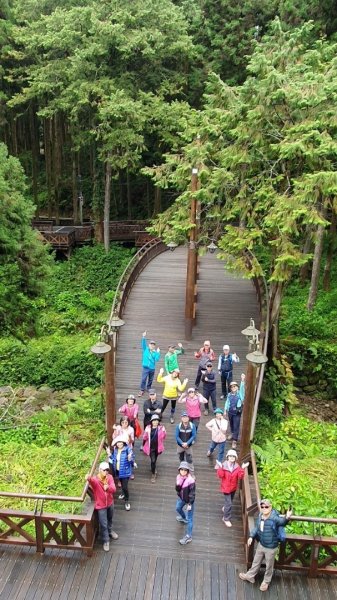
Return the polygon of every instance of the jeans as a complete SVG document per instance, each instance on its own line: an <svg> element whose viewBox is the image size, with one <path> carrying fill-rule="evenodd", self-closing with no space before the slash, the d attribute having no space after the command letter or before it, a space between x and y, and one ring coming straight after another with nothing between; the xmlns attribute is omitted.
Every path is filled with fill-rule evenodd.
<svg viewBox="0 0 337 600"><path fill-rule="evenodd" d="M112 530L113 506L114 505L101 509L97 509L99 524L100 533L103 543L109 542L109 534Z"/></svg>
<svg viewBox="0 0 337 600"><path fill-rule="evenodd" d="M204 405L206 410L209 408L208 401L210 399L212 403L213 412L215 410L217 406L216 401L216 389L209 391L207 389L203 388L203 394L207 401L208 402Z"/></svg>
<svg viewBox="0 0 337 600"><path fill-rule="evenodd" d="M179 498L176 503L176 511L180 517L181 516L184 519L188 521L187 526L186 534L190 537L192 537L193 526L194 504L194 502L191 506L191 510L187 511L189 510L184 511L183 509L186 504L187 503Z"/></svg>
<svg viewBox="0 0 337 600"><path fill-rule="evenodd" d="M226 398L228 393L230 392L229 385L233 379L233 371L228 371L226 372L222 372L221 375L221 381L222 395Z"/></svg>
<svg viewBox="0 0 337 600"><path fill-rule="evenodd" d="M219 443L212 441L209 447L209 452L213 453L213 452L218 445L218 460L221 462L223 462L224 454L225 450L225 446L226 442L219 442Z"/></svg>
<svg viewBox="0 0 337 600"><path fill-rule="evenodd" d="M120 479L119 477L119 473L120 472L116 471L116 476L118 477L121 484L122 492L123 492L125 501L128 502L129 498L129 494L128 487L129 477Z"/></svg>
<svg viewBox="0 0 337 600"><path fill-rule="evenodd" d="M202 372L205 372L206 370L206 366L201 367L199 364L195 382L195 387L197 387L199 386L202 374Z"/></svg>
<svg viewBox="0 0 337 600"><path fill-rule="evenodd" d="M152 386L155 370L143 366L142 369L141 382L140 387L141 391L145 391L145 389L149 390Z"/></svg>
<svg viewBox="0 0 337 600"><path fill-rule="evenodd" d="M240 427L241 413L239 414L232 414L228 413L228 415L232 436L233 440L237 441L238 440Z"/></svg>
<svg viewBox="0 0 337 600"><path fill-rule="evenodd" d="M233 500L234 499L235 491L234 492L228 493L224 493L224 510L223 512L224 516L224 520L229 521L231 517L231 513Z"/></svg>
<svg viewBox="0 0 337 600"><path fill-rule="evenodd" d="M264 558L266 567L263 581L269 584L272 578L275 559L278 547L273 549L265 548L259 541L256 551L252 565L247 574L250 578L254 578L258 572L260 568L261 564Z"/></svg>
<svg viewBox="0 0 337 600"><path fill-rule="evenodd" d="M200 417L191 417L189 418L190 422L194 424L196 428L196 431L198 431L198 429L200 422Z"/></svg>

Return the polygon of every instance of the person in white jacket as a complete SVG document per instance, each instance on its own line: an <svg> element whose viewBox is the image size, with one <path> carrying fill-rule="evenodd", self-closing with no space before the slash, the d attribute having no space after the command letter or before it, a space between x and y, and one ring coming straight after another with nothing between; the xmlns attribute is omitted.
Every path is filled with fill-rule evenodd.
<svg viewBox="0 0 337 600"><path fill-rule="evenodd" d="M224 457L226 438L226 433L228 426L228 422L226 418L224 418L223 412L221 409L217 408L214 413L215 417L205 425L207 429L211 431L212 435L212 440L207 453L207 457L211 457L216 447L218 446L218 459L221 463Z"/></svg>

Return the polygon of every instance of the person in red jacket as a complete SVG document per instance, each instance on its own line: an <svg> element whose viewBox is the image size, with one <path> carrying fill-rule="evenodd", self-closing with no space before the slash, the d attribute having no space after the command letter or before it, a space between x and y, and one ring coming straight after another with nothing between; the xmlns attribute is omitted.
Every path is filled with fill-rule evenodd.
<svg viewBox="0 0 337 600"><path fill-rule="evenodd" d="M102 462L99 466L99 471L97 476L91 477L87 473L86 478L94 495L95 506L98 516L100 531L103 543L103 549L106 551L110 551L109 538L114 539L118 539L118 534L112 530L113 508L113 493L116 492L116 487L112 476L109 471L109 466L108 462Z"/></svg>
<svg viewBox="0 0 337 600"><path fill-rule="evenodd" d="M235 450L229 449L226 455L226 459L223 463L216 461L217 476L221 479L221 490L224 495L223 517L222 520L227 527L232 527L231 516L232 505L235 493L238 487L239 480L243 479L245 474L245 470L249 465L249 463L242 463L241 468L237 461L238 456Z"/></svg>

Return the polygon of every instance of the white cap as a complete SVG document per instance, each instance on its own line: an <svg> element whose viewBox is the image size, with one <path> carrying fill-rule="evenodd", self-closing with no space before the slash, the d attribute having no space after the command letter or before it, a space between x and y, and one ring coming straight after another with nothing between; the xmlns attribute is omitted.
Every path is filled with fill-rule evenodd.
<svg viewBox="0 0 337 600"><path fill-rule="evenodd" d="M105 471L103 470L109 470L109 466L108 462L101 462L99 466L99 470Z"/></svg>
<svg viewBox="0 0 337 600"><path fill-rule="evenodd" d="M230 348L230 346L225 344L223 347L223 350L229 350Z"/></svg>

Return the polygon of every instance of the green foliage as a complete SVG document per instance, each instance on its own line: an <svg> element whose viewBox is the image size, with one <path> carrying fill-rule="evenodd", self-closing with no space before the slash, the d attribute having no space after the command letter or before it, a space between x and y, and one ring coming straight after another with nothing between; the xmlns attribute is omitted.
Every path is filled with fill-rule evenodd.
<svg viewBox="0 0 337 600"><path fill-rule="evenodd" d="M0 142L0 287L0 331L7 332L14 329L19 337L33 329L32 325L37 315L35 300L42 291L44 282L48 273L49 260L46 248L38 238L36 232L31 229L31 219L34 213L34 207L25 196L25 179L22 167L17 159L8 155L6 146Z"/></svg>
<svg viewBox="0 0 337 600"><path fill-rule="evenodd" d="M46 384L56 389L72 388L77 389L101 384L102 364L90 351L102 323L106 320L113 295L113 291L131 255L132 251L113 244L108 254L102 246L84 247L75 251L69 261L57 262L52 266L45 293L36 301L35 306L38 311L37 328L40 337L33 337L20 341L11 336L0 339L0 384L24 385L31 384L38 386Z"/></svg>
<svg viewBox="0 0 337 600"><path fill-rule="evenodd" d="M283 510L292 504L295 514L306 516L327 517L334 518L337 512L337 472L335 467L337 455L337 426L325 423L316 423L297 413L284 421L276 433L262 445L253 445L260 462L260 469L259 478L262 495L271 499L275 507ZM294 523L287 527L288 532L313 534L312 524ZM331 526L321 527L322 535L337 535L337 529Z"/></svg>
<svg viewBox="0 0 337 600"><path fill-rule="evenodd" d="M100 394L88 388L84 396L62 408L52 408L27 419L23 426L16 427L15 420L6 423L6 429L0 429L0 450L2 458L0 468L0 489L4 491L72 496L81 496L85 481L85 474L89 471L95 456L98 444L103 434L103 415ZM83 508L81 504L53 502L46 503L47 510L66 512L80 512ZM32 510L32 501L11 501L7 498L0 498L0 506L26 508Z"/></svg>

